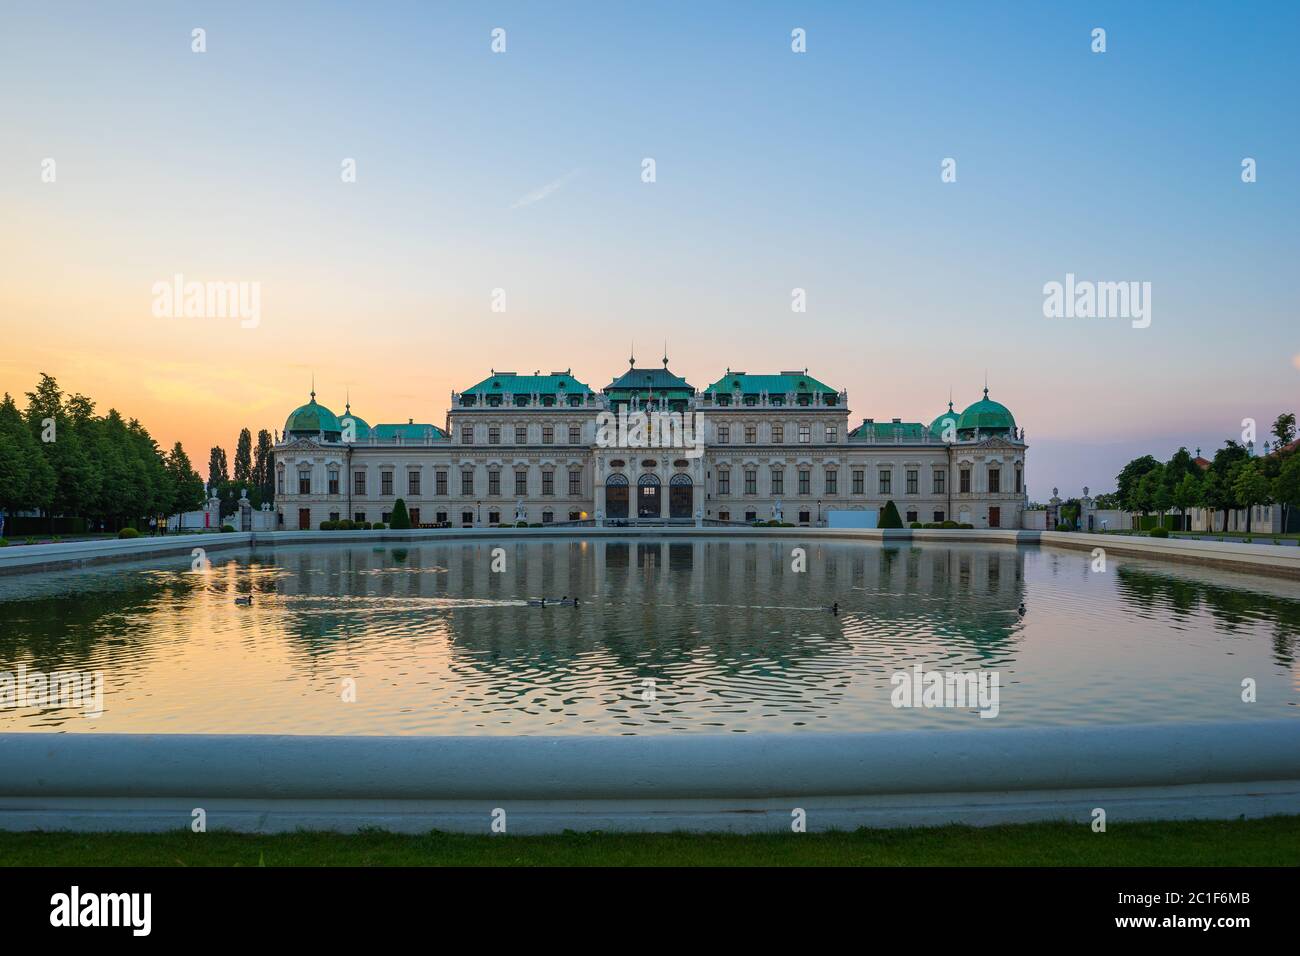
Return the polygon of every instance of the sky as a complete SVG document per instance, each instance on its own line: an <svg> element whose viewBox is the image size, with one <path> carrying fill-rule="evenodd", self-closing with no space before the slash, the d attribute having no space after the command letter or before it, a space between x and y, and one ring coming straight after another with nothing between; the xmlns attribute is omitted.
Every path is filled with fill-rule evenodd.
<svg viewBox="0 0 1300 956"><path fill-rule="evenodd" d="M340 411L346 397L367 421L444 421L450 394L498 371L572 370L597 390L623 370L633 347L639 364L658 364L666 343L672 369L702 389L729 368L761 373L799 367L848 393L852 417L931 421L953 397L959 411L988 388L1026 430L1029 497L1111 490L1120 467L1137 454L1216 447L1255 418L1262 438L1279 411L1300 410L1300 324L1296 317L1300 5L1280 3L302 3L6 3L0 7L0 390L22 396L41 373L143 422L163 446L180 439L201 468L213 443L232 451L240 427L278 429L315 383L319 401ZM1150 320L1045 317L1044 285L1070 275L1096 282L1150 282ZM255 328L231 315L157 316L155 285L185 281L246 283L261 296ZM792 289L805 289L806 312L792 312ZM806 53L792 51L792 30L805 30ZM1256 182L1242 182L1243 159L1255 160ZM1106 52L1093 52L1093 29L1105 29ZM942 181L943 160L955 160L956 181Z"/></svg>

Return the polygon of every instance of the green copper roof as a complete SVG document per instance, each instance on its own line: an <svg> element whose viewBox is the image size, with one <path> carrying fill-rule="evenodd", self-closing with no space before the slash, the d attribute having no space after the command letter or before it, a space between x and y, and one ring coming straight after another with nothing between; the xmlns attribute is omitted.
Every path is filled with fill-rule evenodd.
<svg viewBox="0 0 1300 956"><path fill-rule="evenodd" d="M535 392L542 394L591 394L593 389L577 380L568 372L558 372L547 375L520 375L514 372L498 372L494 371L492 375L461 393L472 395L501 395L507 393L528 395Z"/></svg>
<svg viewBox="0 0 1300 956"><path fill-rule="evenodd" d="M666 366L662 368L636 368L634 365L602 390L607 394L614 392L627 393L643 393L652 391L657 394L666 394L671 395L682 394L687 396L695 394L695 389L686 380L670 372Z"/></svg>
<svg viewBox="0 0 1300 956"><path fill-rule="evenodd" d="M962 414L958 423L958 431L972 432L976 429L991 433L1013 429L1016 427L1014 418L1009 410L1003 405L988 398L988 390L985 386L983 399L969 406Z"/></svg>
<svg viewBox="0 0 1300 956"><path fill-rule="evenodd" d="M390 442L399 437L403 443L419 444L424 442L428 436L433 441L447 441L447 435L440 427L427 423L416 423L412 421L404 424L377 424L370 430L376 440L383 442Z"/></svg>
<svg viewBox="0 0 1300 956"><path fill-rule="evenodd" d="M319 432L332 433L339 433L341 429L338 419L327 407L317 404L313 390L309 403L296 409L289 415L285 425L285 433L314 435Z"/></svg>
<svg viewBox="0 0 1300 956"><path fill-rule="evenodd" d="M942 439L946 429L951 428L954 436L960 417L955 411L951 400L948 404L948 410L936 417L930 426L930 431L934 438Z"/></svg>
<svg viewBox="0 0 1300 956"><path fill-rule="evenodd" d="M743 372L731 372L729 369L726 375L706 388L705 393L733 394L738 385L742 394L757 394L765 391L772 395L783 395L787 393L808 394L815 392L838 394L837 390L805 373L795 372L782 372L778 374L751 374Z"/></svg>
<svg viewBox="0 0 1300 956"><path fill-rule="evenodd" d="M920 422L882 422L866 421L848 435L852 439L864 440L873 439L877 442L894 442L897 437L904 441L913 442L922 441L927 428Z"/></svg>

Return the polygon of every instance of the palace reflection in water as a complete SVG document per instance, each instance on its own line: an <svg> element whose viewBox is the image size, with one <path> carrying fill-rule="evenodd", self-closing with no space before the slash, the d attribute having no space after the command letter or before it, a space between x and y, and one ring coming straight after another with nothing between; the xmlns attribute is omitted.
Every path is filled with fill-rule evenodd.
<svg viewBox="0 0 1300 956"><path fill-rule="evenodd" d="M1091 574L1087 554L977 545L882 547L840 541L657 538L571 539L266 548L217 561L207 574L192 574L185 562L48 575L40 582L0 581L0 609L9 625L0 639L0 668L103 669L107 686L107 712L96 721L59 711L0 711L3 729L337 733L624 733L906 729L1283 716L1296 713L1295 646L1300 604L1269 584L1246 590L1236 575L1166 573L1149 565L1115 562L1109 574ZM889 706L890 675L918 663L939 670L997 669L1003 682L1001 715L982 722L969 710L899 710ZM1261 682L1260 703L1245 713L1234 691L1244 674ZM538 608L529 601L578 597L581 605ZM344 702L341 687L355 685L356 702ZM252 594L252 607L234 605L235 596Z"/></svg>

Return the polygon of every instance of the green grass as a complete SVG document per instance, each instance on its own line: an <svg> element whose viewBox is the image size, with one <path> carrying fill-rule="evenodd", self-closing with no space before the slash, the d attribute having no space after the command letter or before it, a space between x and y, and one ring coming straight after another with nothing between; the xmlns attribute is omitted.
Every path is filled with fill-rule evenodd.
<svg viewBox="0 0 1300 956"><path fill-rule="evenodd" d="M157 834L0 833L0 864L24 866L432 866L695 866L809 865L814 866L1293 866L1300 841L1300 816L1251 820L1131 823L1112 823L1105 834L1092 833L1089 824L1049 823L977 828L955 826L920 829L874 830L813 834L735 835L572 833L542 836L430 834L409 836L373 830L353 835L302 832L282 835L196 834L186 831Z"/></svg>

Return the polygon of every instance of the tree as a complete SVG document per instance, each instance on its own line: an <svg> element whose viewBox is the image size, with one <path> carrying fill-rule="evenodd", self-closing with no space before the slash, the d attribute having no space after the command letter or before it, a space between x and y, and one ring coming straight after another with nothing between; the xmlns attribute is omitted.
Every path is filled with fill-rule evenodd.
<svg viewBox="0 0 1300 956"><path fill-rule="evenodd" d="M1283 460L1278 476L1274 479L1271 491L1272 498L1282 506L1282 529L1285 533L1289 526L1288 522L1292 507L1300 506L1300 454L1290 454Z"/></svg>
<svg viewBox="0 0 1300 956"><path fill-rule="evenodd" d="M1139 494L1139 484L1143 476L1152 470L1160 467L1160 463L1151 455L1146 455L1129 462L1116 478L1117 489L1115 494L1123 509L1130 511L1141 511L1145 514Z"/></svg>
<svg viewBox="0 0 1300 956"><path fill-rule="evenodd" d="M201 477L193 467L181 443L177 441L166 458L166 467L171 480L172 497L167 514L177 514L201 508L205 497L205 490Z"/></svg>
<svg viewBox="0 0 1300 956"><path fill-rule="evenodd" d="M244 488L252 484L252 442L251 431L247 428L242 428L239 434L234 460L234 467L233 480Z"/></svg>
<svg viewBox="0 0 1300 956"><path fill-rule="evenodd" d="M1159 511L1160 502L1164 500L1163 464L1156 462L1154 467L1145 471L1137 481L1135 489L1131 493L1131 502L1144 517L1151 511Z"/></svg>
<svg viewBox="0 0 1300 956"><path fill-rule="evenodd" d="M1268 503L1271 486L1256 460L1251 457L1235 463L1230 473L1235 498L1241 507L1245 508L1247 519L1246 532L1250 534L1253 507Z"/></svg>
<svg viewBox="0 0 1300 956"><path fill-rule="evenodd" d="M22 510L45 507L53 494L55 477L11 396L7 392L0 404L0 512L10 515Z"/></svg>
<svg viewBox="0 0 1300 956"><path fill-rule="evenodd" d="M1196 474L1188 473L1183 475L1178 484L1173 487L1171 494L1171 500L1174 507L1178 508L1180 516L1180 528L1186 528L1186 511L1199 503L1202 491L1200 478Z"/></svg>
<svg viewBox="0 0 1300 956"><path fill-rule="evenodd" d="M892 500L888 500L880 515L878 527L883 529L894 528L903 528L903 523L901 517L895 504Z"/></svg>
<svg viewBox="0 0 1300 956"><path fill-rule="evenodd" d="M1279 450L1294 441L1296 436L1296 416L1294 412L1280 413L1272 427L1271 431L1275 438Z"/></svg>
<svg viewBox="0 0 1300 956"><path fill-rule="evenodd" d="M395 530L402 530L411 528L410 518L403 498L398 498L395 502L390 518L389 527ZM897 526L901 527L901 523Z"/></svg>
<svg viewBox="0 0 1300 956"><path fill-rule="evenodd" d="M213 486L218 486L230 480L227 464L226 454L223 448L215 445L210 452L208 471L208 485Z"/></svg>
<svg viewBox="0 0 1300 956"><path fill-rule="evenodd" d="M262 429L258 434L254 460L252 482L258 492L259 502L272 502L274 495L274 473L272 436L268 430Z"/></svg>
<svg viewBox="0 0 1300 956"><path fill-rule="evenodd" d="M1227 530L1229 511L1240 507L1230 471L1238 462L1248 458L1249 454L1245 447L1232 440L1226 440L1224 447L1216 451L1205 483L1206 503L1207 508L1223 510L1223 531Z"/></svg>

